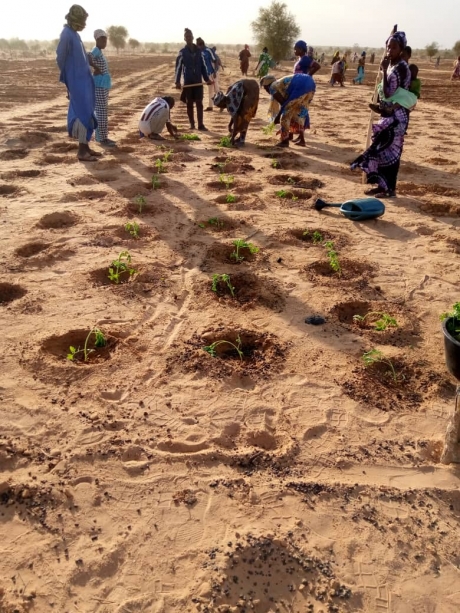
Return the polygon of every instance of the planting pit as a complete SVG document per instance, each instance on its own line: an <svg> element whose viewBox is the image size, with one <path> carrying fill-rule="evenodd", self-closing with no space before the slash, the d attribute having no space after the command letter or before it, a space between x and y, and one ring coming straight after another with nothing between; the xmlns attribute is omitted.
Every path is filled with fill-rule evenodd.
<svg viewBox="0 0 460 613"><path fill-rule="evenodd" d="M186 342L181 355L179 346L168 362L168 369L172 369L178 366L186 371L199 372L212 377L230 377L235 374L252 378L265 378L274 370L278 370L284 361L285 349L277 337L269 333L261 333L244 329L238 329L221 326L200 335L196 333L190 340ZM221 340L225 340L240 348L242 352L241 360L237 350L227 343L215 346L215 358L203 349ZM238 337L241 342L238 346Z"/></svg>
<svg viewBox="0 0 460 613"><path fill-rule="evenodd" d="M19 186L12 184L4 184L0 185L0 196L9 196L15 194L20 190Z"/></svg>
<svg viewBox="0 0 460 613"><path fill-rule="evenodd" d="M311 190L317 189L323 187L324 185L321 181L315 178L307 179L303 175L287 174L274 174L269 180L268 182L273 185L286 185L299 188L303 188Z"/></svg>
<svg viewBox="0 0 460 613"><path fill-rule="evenodd" d="M118 284L108 278L109 272L109 267L112 268L111 263L108 263L106 267L95 270L89 273L89 278L93 286L97 287L106 286L111 286L115 288L119 287L128 283L132 282L135 275L137 274L138 270L135 266L131 266L137 271L130 276L129 271L127 271L120 273L120 279Z"/></svg>
<svg viewBox="0 0 460 613"><path fill-rule="evenodd" d="M24 245L20 247L15 250L15 254L20 257L25 258L29 258L39 254L44 251L50 247L51 243L41 242L32 242Z"/></svg>
<svg viewBox="0 0 460 613"><path fill-rule="evenodd" d="M212 279L206 282L205 287L207 293L219 301L231 306L237 306L241 305L247 308L262 306L280 313L284 309L285 303L285 299L284 294L276 280L268 277L261 277L249 272L238 272L230 275L230 283L233 288L233 297L226 281L219 280L217 284L217 291L212 291Z"/></svg>
<svg viewBox="0 0 460 613"><path fill-rule="evenodd" d="M240 226L245 224L245 220L236 220L229 218L215 217L211 217L206 220L196 222L200 228L212 231L221 234L231 232L240 227Z"/></svg>
<svg viewBox="0 0 460 613"><path fill-rule="evenodd" d="M224 190L229 191L235 187L235 185L236 181L233 181L229 184L227 186L225 182L217 181L210 181L206 183L206 186L212 189L221 191Z"/></svg>
<svg viewBox="0 0 460 613"><path fill-rule="evenodd" d="M44 174L44 172L39 170L29 169L31 170L19 170L7 172L0 175L0 178L4 180L9 180L17 178L34 178L40 176Z"/></svg>
<svg viewBox="0 0 460 613"><path fill-rule="evenodd" d="M306 247L318 247L324 249L323 242L332 241L337 248L340 248L347 245L349 242L348 238L340 234L329 232L331 231L315 227L305 227L303 228L290 229L286 231L282 231L276 238L282 242L289 243Z"/></svg>
<svg viewBox="0 0 460 613"><path fill-rule="evenodd" d="M255 167L252 165L238 160L226 159L210 166L212 169L225 174L245 174L248 172L254 171Z"/></svg>
<svg viewBox="0 0 460 613"><path fill-rule="evenodd" d="M61 229L71 227L75 225L78 221L78 217L73 213L69 211L64 211L60 212L56 212L45 215L41 218L37 224L38 227L45 229Z"/></svg>
<svg viewBox="0 0 460 613"><path fill-rule="evenodd" d="M371 264L339 257L339 261L341 268L341 274L339 274L332 269L328 261L318 261L308 265L304 269L309 279L314 282L323 284L344 283L352 282L366 285L369 278L373 276L374 272L374 268Z"/></svg>
<svg viewBox="0 0 460 613"><path fill-rule="evenodd" d="M22 159L26 157L29 153L28 149L23 148L21 149L12 149L1 152L0 153L0 160L5 161L13 160L18 159Z"/></svg>
<svg viewBox="0 0 460 613"><path fill-rule="evenodd" d="M411 363L402 358L390 358L396 373L397 378L396 382L391 374L391 369L387 364L380 362L375 363L370 366L360 365L351 371L353 378L342 382L342 388L347 396L367 407L371 406L383 411L394 411L402 414L407 410L415 409L428 400L441 397L454 399L455 388L443 372L434 372L426 362Z"/></svg>
<svg viewBox="0 0 460 613"><path fill-rule="evenodd" d="M52 358L61 362L70 364L87 365L95 364L106 361L110 358L119 340L109 334L103 330L107 343L105 347L94 348L94 334L91 335L87 347L95 350L88 354L88 358L85 362L83 353L78 353L72 361L68 360L69 348L72 347L83 349L89 330L87 329L76 329L68 332L62 335L53 335L43 342L41 350L52 357Z"/></svg>
<svg viewBox="0 0 460 613"><path fill-rule="evenodd" d="M0 285L0 305L8 304L14 301L23 297L27 292L22 286L10 283L2 282Z"/></svg>
<svg viewBox="0 0 460 613"><path fill-rule="evenodd" d="M419 321L402 306L394 303L378 301L349 301L336 304L330 311L331 316L335 317L340 323L352 331L371 339L373 343L388 344L400 346L408 343L413 344L420 331ZM377 323L382 321L382 313L396 319L397 327L388 324L385 330L377 330ZM366 317L365 321L353 319L355 316Z"/></svg>
<svg viewBox="0 0 460 613"><path fill-rule="evenodd" d="M302 201L311 199L313 195L312 191L300 189L287 189L282 191L286 192L283 196L279 195L275 192L274 196L278 202L283 203L283 201L291 206L291 203L300 200Z"/></svg>
<svg viewBox="0 0 460 613"><path fill-rule="evenodd" d="M261 252L251 254L249 248L239 249L239 254L244 258L242 261L238 261L230 256L237 248L232 244L215 243L208 248L202 268L204 270L214 266L213 262L218 262L238 266L244 263L252 264L261 259Z"/></svg>

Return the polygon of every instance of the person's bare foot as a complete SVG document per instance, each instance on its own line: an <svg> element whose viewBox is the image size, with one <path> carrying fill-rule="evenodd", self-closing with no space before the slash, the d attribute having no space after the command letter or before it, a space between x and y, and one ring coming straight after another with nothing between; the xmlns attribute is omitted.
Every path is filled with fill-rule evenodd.
<svg viewBox="0 0 460 613"><path fill-rule="evenodd" d="M97 155L93 155L93 153L91 149L90 149L88 145L80 144L78 150L77 157L79 161L89 162L93 162L97 161Z"/></svg>

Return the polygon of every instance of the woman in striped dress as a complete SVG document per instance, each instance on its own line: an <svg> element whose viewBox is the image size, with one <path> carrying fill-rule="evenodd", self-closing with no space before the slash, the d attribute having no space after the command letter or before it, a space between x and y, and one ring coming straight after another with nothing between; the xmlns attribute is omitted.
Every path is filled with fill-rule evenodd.
<svg viewBox="0 0 460 613"><path fill-rule="evenodd" d="M115 147L116 143L108 138L108 106L109 92L111 88L111 77L108 68L108 64L103 52L107 45L107 33L100 29L94 32L94 37L96 41L96 45L89 55L89 61L94 70L93 76L94 76L96 96L95 114L98 122L98 127L96 131L96 139L98 143L105 147Z"/></svg>

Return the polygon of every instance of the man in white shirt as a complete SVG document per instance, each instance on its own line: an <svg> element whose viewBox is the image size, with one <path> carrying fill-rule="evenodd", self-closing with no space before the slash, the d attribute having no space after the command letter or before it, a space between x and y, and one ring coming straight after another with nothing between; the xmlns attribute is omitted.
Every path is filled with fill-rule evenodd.
<svg viewBox="0 0 460 613"><path fill-rule="evenodd" d="M170 110L174 107L175 103L174 98L166 96L167 97L158 97L151 101L143 111L139 121L139 129L141 137L147 136L152 139L159 140L164 140L161 134L166 125L167 130L173 137L177 137L177 127L172 124L170 120Z"/></svg>

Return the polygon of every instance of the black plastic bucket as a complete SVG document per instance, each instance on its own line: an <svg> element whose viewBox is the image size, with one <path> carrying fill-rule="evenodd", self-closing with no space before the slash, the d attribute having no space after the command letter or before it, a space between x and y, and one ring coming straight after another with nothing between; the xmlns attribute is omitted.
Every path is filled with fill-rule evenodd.
<svg viewBox="0 0 460 613"><path fill-rule="evenodd" d="M447 329L447 324L454 318L448 318L443 323L442 327L444 335L445 359L447 368L453 377L460 381L460 342L452 337L452 336Z"/></svg>

